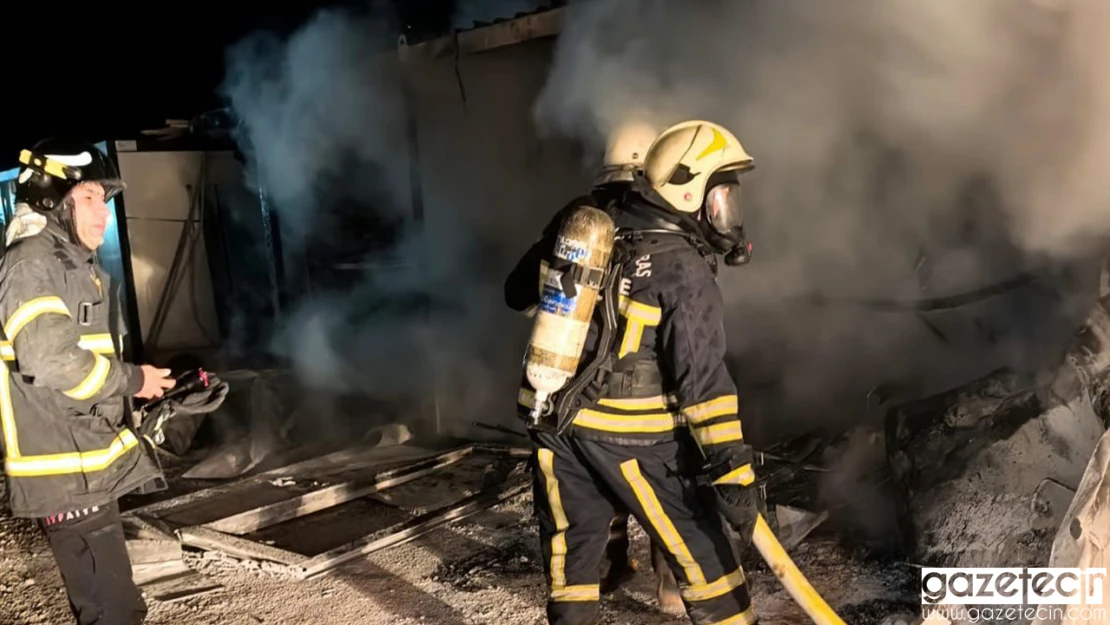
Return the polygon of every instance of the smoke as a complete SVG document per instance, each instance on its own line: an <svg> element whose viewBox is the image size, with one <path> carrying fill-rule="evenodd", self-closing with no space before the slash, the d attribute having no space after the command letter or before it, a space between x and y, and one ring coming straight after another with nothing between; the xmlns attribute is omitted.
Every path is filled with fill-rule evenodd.
<svg viewBox="0 0 1110 625"><path fill-rule="evenodd" d="M397 31L383 12L342 8L320 10L288 37L266 32L253 34L229 50L227 71L222 91L241 124L238 141L249 157L250 170L266 193L267 204L279 214L287 278L292 284L293 309L284 310L270 346L275 354L287 359L303 385L326 392L376 394L393 397L419 394L426 389L426 362L419 358L428 336L432 305L425 296L436 279L436 271L408 220L411 214L405 113L395 49Z"/></svg>
<svg viewBox="0 0 1110 625"><path fill-rule="evenodd" d="M747 227L755 245L754 261L742 270L723 269L719 278L729 307L730 354L740 371L741 390L758 405L760 396L774 395L783 428L840 417L833 425L857 420L885 396L906 399L945 388L1001 364L1035 369L1059 355L1094 289L1085 259L1104 250L1110 221L1110 86L1105 78L1110 49L1110 6L1100 0L1044 2L1005 0L847 0L708 0L692 3L661 0L598 0L571 5L535 118L546 133L574 137L592 146L630 114L649 118L662 127L684 119L711 119L733 130L756 159L757 170L746 176ZM1052 269L1046 281L954 311L881 313L849 305L808 306L797 296L816 292L830 298L918 298L953 294L1004 281L1027 269Z"/></svg>
<svg viewBox="0 0 1110 625"><path fill-rule="evenodd" d="M283 312L270 349L290 364L301 384L321 392L393 400L411 416L427 418L434 406L459 423L472 414L491 421L499 416L480 412L491 403L502 407L502 418L511 418L517 379L501 377L509 388L491 386L491 361L505 362L506 333L494 320L505 312L500 291L504 268L488 266L506 242L475 220L489 205L473 206L475 184L488 194L493 177L486 171L463 173L470 164L501 149L488 135L456 145L449 129L420 129L423 160L439 157L451 165L421 176L425 207L427 224L415 224L403 68L396 53L398 27L386 12L327 9L320 11L288 37L262 32L239 43L230 51L223 91L241 125L239 140L254 174L280 218L288 282L293 283L294 308ZM459 92L452 68L446 96L436 92L436 104L451 108ZM499 91L498 98L511 98L512 87ZM512 186L497 189L511 195Z"/></svg>
<svg viewBox="0 0 1110 625"><path fill-rule="evenodd" d="M365 205L365 212L394 216L408 210L407 157L403 107L395 58L385 53L396 41L388 21L381 14L343 9L321 10L289 37L263 31L250 36L229 49L227 70L222 91L241 124L239 140L249 153L253 172L281 217L292 242L316 232L328 232L338 200L352 199Z"/></svg>

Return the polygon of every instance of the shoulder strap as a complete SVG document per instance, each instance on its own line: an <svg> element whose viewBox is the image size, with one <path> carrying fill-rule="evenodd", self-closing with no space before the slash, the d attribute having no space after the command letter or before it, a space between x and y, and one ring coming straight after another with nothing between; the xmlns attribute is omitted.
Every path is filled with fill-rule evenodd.
<svg viewBox="0 0 1110 625"><path fill-rule="evenodd" d="M682 249L695 247L687 235L680 233L658 232L645 232L633 231L627 236L622 238L624 248L631 258L639 258L646 255L654 255Z"/></svg>

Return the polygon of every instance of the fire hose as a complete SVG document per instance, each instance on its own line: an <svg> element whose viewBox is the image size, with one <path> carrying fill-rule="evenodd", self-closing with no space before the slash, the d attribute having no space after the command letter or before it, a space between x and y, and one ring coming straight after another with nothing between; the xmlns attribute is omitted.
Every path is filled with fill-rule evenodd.
<svg viewBox="0 0 1110 625"><path fill-rule="evenodd" d="M791 596L817 625L845 625L844 621L836 614L813 587L791 559L763 516L759 513L754 527L752 540L754 544L769 567ZM515 430L494 424L473 422L477 426L520 436L527 436Z"/></svg>
<svg viewBox="0 0 1110 625"><path fill-rule="evenodd" d="M794 563L780 543L763 516L758 515L753 533L753 542L765 561L790 595L817 625L845 625L844 621L836 614L809 582Z"/></svg>

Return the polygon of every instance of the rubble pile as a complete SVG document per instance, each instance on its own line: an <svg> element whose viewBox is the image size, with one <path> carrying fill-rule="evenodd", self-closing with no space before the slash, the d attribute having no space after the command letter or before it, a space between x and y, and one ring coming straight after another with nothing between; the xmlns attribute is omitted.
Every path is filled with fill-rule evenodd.
<svg viewBox="0 0 1110 625"><path fill-rule="evenodd" d="M1053 371L1030 373L1000 371L949 392L892 410L887 423L887 454L900 498L903 535L913 562L928 566L1044 566L1048 561L1053 539L1106 425L1100 398L1105 392L1110 348L1110 317L1103 302L1098 304L1061 365Z"/></svg>

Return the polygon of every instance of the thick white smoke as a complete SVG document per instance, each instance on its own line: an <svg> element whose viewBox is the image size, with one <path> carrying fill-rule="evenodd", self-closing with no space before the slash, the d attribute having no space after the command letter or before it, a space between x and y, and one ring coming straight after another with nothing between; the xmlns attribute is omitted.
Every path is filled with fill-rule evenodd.
<svg viewBox="0 0 1110 625"><path fill-rule="evenodd" d="M755 261L743 270L723 269L720 278L731 310L728 321L731 345L749 397L769 388L784 398L788 417L823 419L833 412L857 420L867 409L866 391L884 381L896 386L882 392L905 398L951 386L1000 363L1032 368L1057 354L1093 285L1060 278L956 311L879 313L853 306L810 306L796 296L817 292L829 298L919 298L952 294L1003 281L1026 269L1065 264L1103 251L1110 226L1110 96L1105 63L1110 57L1110 5L1100 0L1077 0L1049 3L1030 0L702 0L592 0L571 5L548 83L536 107L536 120L550 133L574 136L592 144L631 113L655 119L662 126L691 117L714 120L732 129L756 158L757 169L746 177L747 225L755 245Z"/></svg>

